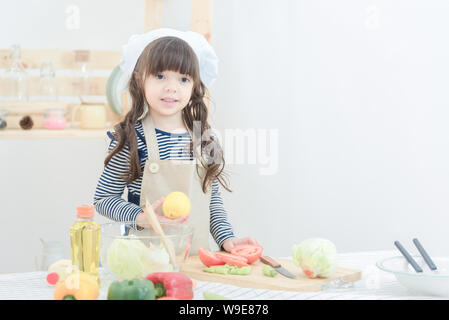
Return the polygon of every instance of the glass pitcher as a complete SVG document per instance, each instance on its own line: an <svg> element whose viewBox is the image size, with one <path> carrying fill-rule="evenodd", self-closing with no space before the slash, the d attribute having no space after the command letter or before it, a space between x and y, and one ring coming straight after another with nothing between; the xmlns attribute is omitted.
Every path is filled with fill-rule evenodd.
<svg viewBox="0 0 449 320"><path fill-rule="evenodd" d="M66 248L65 244L61 241L46 241L41 238L42 248L42 254L40 258L36 257L36 270L41 271L47 271L50 265L59 260L67 259L68 255L66 252Z"/></svg>

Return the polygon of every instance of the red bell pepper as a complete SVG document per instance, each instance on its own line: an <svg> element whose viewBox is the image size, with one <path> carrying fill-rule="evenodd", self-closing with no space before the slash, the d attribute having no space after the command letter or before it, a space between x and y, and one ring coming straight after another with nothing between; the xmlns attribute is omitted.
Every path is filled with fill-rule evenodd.
<svg viewBox="0 0 449 320"><path fill-rule="evenodd" d="M152 281L155 287L156 293L156 298L166 297L167 298L171 298L179 300L193 300L193 295L192 280L183 273L175 272L154 272L156 273L151 273L146 276L145 279Z"/></svg>

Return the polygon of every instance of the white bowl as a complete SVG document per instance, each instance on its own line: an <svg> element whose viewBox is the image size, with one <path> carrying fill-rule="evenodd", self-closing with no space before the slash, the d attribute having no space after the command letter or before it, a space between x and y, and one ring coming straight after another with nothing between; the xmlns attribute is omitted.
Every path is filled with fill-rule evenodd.
<svg viewBox="0 0 449 320"><path fill-rule="evenodd" d="M442 257L432 258L438 270L433 271L429 268L421 256L412 256L424 272L419 273L418 274L403 256L396 256L394 257L386 258L376 263L378 268L386 272L393 273L400 283L412 292L423 295L442 296L449 296L449 257Z"/></svg>

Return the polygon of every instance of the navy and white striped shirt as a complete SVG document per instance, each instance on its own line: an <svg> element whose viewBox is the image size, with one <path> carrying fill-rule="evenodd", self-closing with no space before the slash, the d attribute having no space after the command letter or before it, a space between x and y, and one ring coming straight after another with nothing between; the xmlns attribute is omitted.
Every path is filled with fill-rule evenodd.
<svg viewBox="0 0 449 320"><path fill-rule="evenodd" d="M124 188L127 187L129 192L136 196L140 197L142 179L145 163L148 158L146 143L137 135L139 154L144 155L140 164L142 173L140 177L129 184L124 181L122 176L126 174L130 157L129 148L127 145L119 152L113 156L105 167L97 185L94 200L94 205L97 212L106 217L115 221L135 221L137 215L142 211L141 207L122 198ZM212 185L210 208L210 231L219 248L225 240L235 237L231 226L227 219L227 214L224 208L221 196L219 183L216 179ZM167 159L190 160L194 159L182 154L182 149L186 143L191 143L191 138L188 132L181 134L169 133L155 128L157 138L160 156L161 160ZM145 137L142 123L139 121L134 125L141 137ZM109 151L113 150L118 143L114 138L109 145Z"/></svg>

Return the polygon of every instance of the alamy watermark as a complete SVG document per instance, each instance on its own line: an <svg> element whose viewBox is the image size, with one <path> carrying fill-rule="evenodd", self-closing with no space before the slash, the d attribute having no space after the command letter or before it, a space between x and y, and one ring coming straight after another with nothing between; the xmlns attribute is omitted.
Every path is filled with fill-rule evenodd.
<svg viewBox="0 0 449 320"><path fill-rule="evenodd" d="M67 14L65 22L66 29L71 30L79 30L80 28L80 7L74 4L70 4L72 5L67 6L65 12Z"/></svg>
<svg viewBox="0 0 449 320"><path fill-rule="evenodd" d="M381 11L378 6L373 5L366 8L366 17L364 21L365 28L369 30L376 30L380 28L381 24Z"/></svg>
<svg viewBox="0 0 449 320"><path fill-rule="evenodd" d="M208 164L221 164L223 157L226 164L237 165L254 165L259 167L258 170L260 175L273 175L278 173L279 169L279 129L269 129L251 128L243 130L241 129L226 129L222 132L216 129L209 129L202 132L201 125L201 121L194 121L192 134L193 148L197 150L197 154L201 153L200 145L203 145L202 156L206 158ZM175 159L180 153L179 149L173 148L170 155L170 159ZM172 136L171 139L176 140L177 136Z"/></svg>

